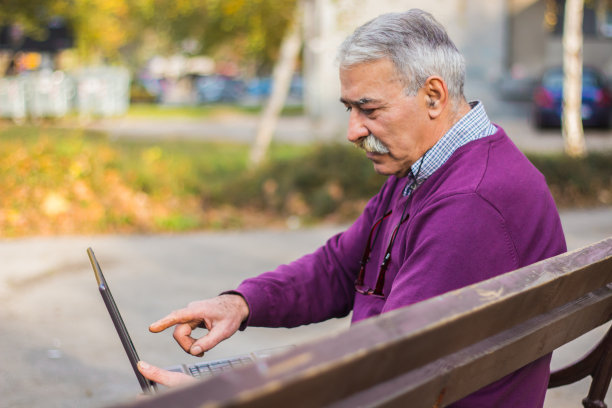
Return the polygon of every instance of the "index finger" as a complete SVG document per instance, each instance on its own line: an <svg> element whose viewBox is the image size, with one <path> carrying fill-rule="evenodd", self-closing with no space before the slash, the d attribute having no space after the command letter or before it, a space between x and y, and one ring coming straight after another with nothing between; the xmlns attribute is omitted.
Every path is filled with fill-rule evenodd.
<svg viewBox="0 0 612 408"><path fill-rule="evenodd" d="M165 317L153 323L149 326L149 330L154 333L157 333L177 324L184 323L189 323L193 322L197 320L193 314L186 309L181 309L172 312Z"/></svg>

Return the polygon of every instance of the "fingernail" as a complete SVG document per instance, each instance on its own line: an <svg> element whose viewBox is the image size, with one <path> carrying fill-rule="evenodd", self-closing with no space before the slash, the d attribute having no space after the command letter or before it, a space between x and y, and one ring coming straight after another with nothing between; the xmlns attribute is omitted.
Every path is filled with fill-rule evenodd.
<svg viewBox="0 0 612 408"><path fill-rule="evenodd" d="M192 347L190 351L192 355L198 355L202 353L203 351L201 347L196 345L197 346Z"/></svg>
<svg viewBox="0 0 612 408"><path fill-rule="evenodd" d="M138 364L139 367L145 370L149 369L149 365L146 363L142 361L139 361Z"/></svg>

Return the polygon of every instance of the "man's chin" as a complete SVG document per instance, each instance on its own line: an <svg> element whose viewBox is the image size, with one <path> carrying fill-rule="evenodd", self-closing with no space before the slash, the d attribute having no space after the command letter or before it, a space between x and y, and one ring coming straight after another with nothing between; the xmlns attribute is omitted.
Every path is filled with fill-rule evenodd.
<svg viewBox="0 0 612 408"><path fill-rule="evenodd" d="M398 169L394 167L394 162L388 153L384 153L366 152L366 157L372 162L374 169L378 174L390 176L391 175L397 175Z"/></svg>
<svg viewBox="0 0 612 408"><path fill-rule="evenodd" d="M399 178L405 176L408 172L393 166L389 166L389 163L385 163L380 161L376 161L372 160L373 166L375 172L381 175L388 176L395 176Z"/></svg>
<svg viewBox="0 0 612 408"><path fill-rule="evenodd" d="M393 173L388 167L381 163L373 161L373 167L375 172L381 175L392 175Z"/></svg>

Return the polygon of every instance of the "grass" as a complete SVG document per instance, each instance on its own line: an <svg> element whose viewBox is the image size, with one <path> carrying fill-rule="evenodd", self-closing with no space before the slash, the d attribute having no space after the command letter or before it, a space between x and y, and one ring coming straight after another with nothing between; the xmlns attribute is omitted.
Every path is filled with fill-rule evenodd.
<svg viewBox="0 0 612 408"><path fill-rule="evenodd" d="M212 188L224 182L226 177L244 171L248 151L246 146L226 143L165 142L153 143L130 141L111 141L104 134L77 130L70 131L48 128L11 126L3 129L0 138L0 182L3 186L3 193L0 197L0 231L3 236L14 236L55 233L89 233L123 231L127 232L146 231L172 231L207 227L207 216L202 212L201 197L205 188Z"/></svg>
<svg viewBox="0 0 612 408"><path fill-rule="evenodd" d="M248 145L227 142L111 140L104 133L81 130L64 130L47 126L15 126L0 123L0 236L125 232L176 232L200 229L220 229L284 225L288 219L311 223L327 220L346 222L357 216L367 201L378 189L384 178L373 173L371 164L360 151L346 145L314 145L310 146L272 145L269 162L254 171L247 170ZM571 159L563 155L529 155L530 159L544 174L560 208L612 204L612 152L597 152L583 160Z"/></svg>
<svg viewBox="0 0 612 408"><path fill-rule="evenodd" d="M241 114L258 115L262 110L262 106L258 105L250 106L245 106L225 104L191 105L187 106L140 103L131 104L126 116L129 118L189 118L197 119L206 118L231 114ZM287 116L298 115L303 113L303 106L285 106L280 114Z"/></svg>

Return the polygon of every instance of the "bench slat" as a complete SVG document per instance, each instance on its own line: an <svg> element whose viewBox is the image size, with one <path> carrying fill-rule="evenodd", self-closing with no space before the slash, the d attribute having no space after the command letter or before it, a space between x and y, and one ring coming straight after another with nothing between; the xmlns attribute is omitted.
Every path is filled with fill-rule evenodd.
<svg viewBox="0 0 612 408"><path fill-rule="evenodd" d="M503 332L413 371L331 405L330 408L377 407L422 407L443 406L453 402L521 367L589 331L609 321L612 316L612 289L605 287L581 298L569 305L565 305L550 312L532 319L510 330Z"/></svg>

